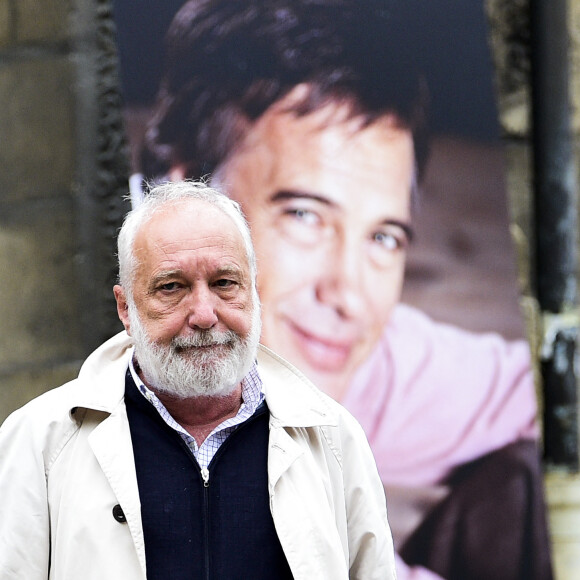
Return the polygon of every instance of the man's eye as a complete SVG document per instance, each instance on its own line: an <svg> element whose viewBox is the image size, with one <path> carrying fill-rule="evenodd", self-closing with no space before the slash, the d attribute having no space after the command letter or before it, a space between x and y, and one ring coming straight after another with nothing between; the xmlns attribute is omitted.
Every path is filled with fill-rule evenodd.
<svg viewBox="0 0 580 580"><path fill-rule="evenodd" d="M227 288L231 287L235 285L235 282L231 280L227 279L220 279L214 284L220 288Z"/></svg>
<svg viewBox="0 0 580 580"><path fill-rule="evenodd" d="M160 289L164 291L173 291L177 289L178 287L178 283L176 282L170 282L160 286Z"/></svg>

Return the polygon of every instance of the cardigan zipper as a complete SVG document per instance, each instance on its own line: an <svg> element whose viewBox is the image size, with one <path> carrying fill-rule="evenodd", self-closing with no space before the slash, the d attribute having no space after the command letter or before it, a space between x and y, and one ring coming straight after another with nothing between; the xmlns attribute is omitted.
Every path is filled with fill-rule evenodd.
<svg viewBox="0 0 580 580"><path fill-rule="evenodd" d="M210 569L210 508L209 504L210 498L209 494L210 474L208 467L200 467L189 450L190 456L198 466L200 475L202 479L204 488L204 498L203 502L204 506L204 544L206 580L210 580L211 576ZM238 425L236 429L232 432L220 446L211 461L210 465L223 454L231 440L233 435L237 434L256 419L263 411L258 413L256 412L244 422ZM184 445L187 449L187 445L182 441ZM262 406L260 405L256 411Z"/></svg>
<svg viewBox="0 0 580 580"><path fill-rule="evenodd" d="M204 523L204 546L205 574L206 580L210 580L211 575L210 572L210 516L209 499L209 469L206 467L200 469L200 473L203 480L204 489L203 490L203 505L204 515L203 519Z"/></svg>

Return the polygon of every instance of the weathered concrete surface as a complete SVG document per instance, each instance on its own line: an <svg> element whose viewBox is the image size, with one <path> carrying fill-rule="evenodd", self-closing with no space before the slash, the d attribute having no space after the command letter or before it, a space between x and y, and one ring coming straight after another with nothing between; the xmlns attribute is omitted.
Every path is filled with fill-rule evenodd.
<svg viewBox="0 0 580 580"><path fill-rule="evenodd" d="M76 314L79 300L75 279L75 223L70 201L56 198L10 209L0 219L0 263L5 265L0 271L0 286L3 290L0 305L0 318L2 325L0 336L0 368L7 369L49 364L53 361L82 356L78 318Z"/></svg>
<svg viewBox="0 0 580 580"><path fill-rule="evenodd" d="M499 108L500 123L503 130L507 135L516 136L523 136L529 133L529 118L531 93L529 83L530 73L528 0L486 0L486 6L490 27L490 39L496 72L496 84Z"/></svg>
<svg viewBox="0 0 580 580"><path fill-rule="evenodd" d="M27 199L57 195L70 191L75 169L74 114L75 99L73 91L74 69L66 56L46 54L33 59L14 59L5 64L0 64L0 100L2 107L0 114L0 133L2 140L0 151L0 187L3 202L23 202Z"/></svg>
<svg viewBox="0 0 580 580"><path fill-rule="evenodd" d="M0 0L0 48L1 48L9 44L11 40L11 34L14 29L12 20L13 18L11 7L9 0Z"/></svg>
<svg viewBox="0 0 580 580"><path fill-rule="evenodd" d="M16 37L19 42L57 41L70 37L70 26L69 17L72 6L71 0L17 0L15 4L16 20Z"/></svg>
<svg viewBox="0 0 580 580"><path fill-rule="evenodd" d="M111 308L115 263L115 233L123 215L121 197L126 191L127 171L122 149L123 137L119 105L110 0L0 0L0 219L0 419L32 397L71 378L94 344L118 331L119 325Z"/></svg>

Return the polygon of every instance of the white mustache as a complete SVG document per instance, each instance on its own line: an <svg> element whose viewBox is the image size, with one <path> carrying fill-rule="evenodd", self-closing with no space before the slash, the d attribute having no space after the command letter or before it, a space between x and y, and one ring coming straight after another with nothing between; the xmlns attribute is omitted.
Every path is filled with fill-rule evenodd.
<svg viewBox="0 0 580 580"><path fill-rule="evenodd" d="M218 346L229 344L233 344L238 337L233 331L228 331L222 332L209 329L210 330L197 331L193 334L185 337L174 337L171 342L172 347L177 350L190 348Z"/></svg>

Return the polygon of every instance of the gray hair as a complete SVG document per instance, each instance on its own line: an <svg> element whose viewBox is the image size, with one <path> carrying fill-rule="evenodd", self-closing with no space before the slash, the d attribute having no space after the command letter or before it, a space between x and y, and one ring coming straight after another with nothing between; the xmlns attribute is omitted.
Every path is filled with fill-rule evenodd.
<svg viewBox="0 0 580 580"><path fill-rule="evenodd" d="M253 292L257 297L256 284L256 276L257 270L255 253L252 242L249 226L238 203L228 197L218 189L200 181L187 180L179 182L167 182L156 185L150 189L141 202L126 215L117 239L119 272L119 283L124 289L128 297L132 300L132 287L135 274L139 264L134 252L134 243L138 232L153 216L156 212L172 204L189 200L197 200L207 202L220 210L232 219L243 239L250 270Z"/></svg>

